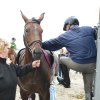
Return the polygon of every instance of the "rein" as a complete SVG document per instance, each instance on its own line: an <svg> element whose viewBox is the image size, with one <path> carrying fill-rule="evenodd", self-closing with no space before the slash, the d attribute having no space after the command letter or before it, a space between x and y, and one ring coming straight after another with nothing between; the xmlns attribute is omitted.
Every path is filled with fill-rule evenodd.
<svg viewBox="0 0 100 100"><path fill-rule="evenodd" d="M27 47L30 49L31 45L34 44L34 47L36 43L39 43L41 47L42 44L42 41L40 40L38 40L32 41L29 45L26 40L25 42L25 35L23 35L24 39L24 41Z"/></svg>
<svg viewBox="0 0 100 100"><path fill-rule="evenodd" d="M31 19L33 20L26 22L25 26L30 23L35 23L40 24L40 22L34 18Z"/></svg>

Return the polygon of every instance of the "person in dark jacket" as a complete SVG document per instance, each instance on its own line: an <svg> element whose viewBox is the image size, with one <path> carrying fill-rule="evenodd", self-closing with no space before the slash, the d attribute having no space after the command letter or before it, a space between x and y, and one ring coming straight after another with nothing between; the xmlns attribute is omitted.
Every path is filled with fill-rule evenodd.
<svg viewBox="0 0 100 100"><path fill-rule="evenodd" d="M67 68L72 69L79 72L82 72L84 84L85 96L86 100L92 100L91 94L92 90L93 75L94 75L96 67L97 47L96 49L95 39L94 41L95 28L93 28L89 26L85 26L79 27L79 23L78 19L73 16L67 18L64 24L63 30L66 31L59 36L57 38L51 39L42 43L42 47L51 51L54 51L59 49L65 46L69 53L69 55L68 57L64 56L60 57L60 63L64 64Z"/></svg>
<svg viewBox="0 0 100 100"><path fill-rule="evenodd" d="M16 64L11 64L11 62L9 58L8 59L9 46L10 48L9 43L2 39L0 39L0 100L15 100L16 89L17 83L17 77L20 77L26 74L31 71L34 71L34 67L35 68L40 66L40 60L33 61L32 63L22 66L14 65Z"/></svg>
<svg viewBox="0 0 100 100"><path fill-rule="evenodd" d="M57 78L57 79L59 83L60 84L61 84L66 88L70 88L70 82L69 71L67 67L63 64L59 63L59 64L58 68L59 66L58 70L59 68L59 72ZM58 62L60 59L60 57L65 56L67 56L68 52L66 49L66 53L64 49L65 48L60 48L62 49L59 49L60 54L58 56Z"/></svg>

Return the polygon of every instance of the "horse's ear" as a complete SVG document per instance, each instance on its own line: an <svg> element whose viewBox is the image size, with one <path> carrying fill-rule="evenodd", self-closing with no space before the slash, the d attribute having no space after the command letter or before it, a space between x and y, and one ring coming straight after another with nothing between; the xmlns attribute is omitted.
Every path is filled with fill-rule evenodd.
<svg viewBox="0 0 100 100"><path fill-rule="evenodd" d="M45 13L42 13L38 19L39 23L40 22L43 20L44 16Z"/></svg>
<svg viewBox="0 0 100 100"><path fill-rule="evenodd" d="M29 20L28 19L22 12L23 11L20 11L23 19L24 19L25 23Z"/></svg>

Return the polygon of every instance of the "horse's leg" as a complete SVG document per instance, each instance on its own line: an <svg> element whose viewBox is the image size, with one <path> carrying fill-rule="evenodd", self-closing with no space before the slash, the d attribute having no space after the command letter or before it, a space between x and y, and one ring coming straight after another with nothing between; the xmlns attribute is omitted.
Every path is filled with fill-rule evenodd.
<svg viewBox="0 0 100 100"><path fill-rule="evenodd" d="M22 100L28 100L29 94L25 93L24 91L20 89L20 93L21 97Z"/></svg>
<svg viewBox="0 0 100 100"><path fill-rule="evenodd" d="M43 100L50 100L50 93L48 91L45 96L45 99Z"/></svg>
<svg viewBox="0 0 100 100"><path fill-rule="evenodd" d="M32 99L33 100L35 100L35 93L31 93L33 94L30 96Z"/></svg>
<svg viewBox="0 0 100 100"><path fill-rule="evenodd" d="M39 100L50 100L50 95L49 91L44 92L44 90L40 96L39 94Z"/></svg>
<svg viewBox="0 0 100 100"><path fill-rule="evenodd" d="M50 100L50 94L49 93L45 95L43 100Z"/></svg>
<svg viewBox="0 0 100 100"><path fill-rule="evenodd" d="M39 94L39 100L43 100L41 96Z"/></svg>

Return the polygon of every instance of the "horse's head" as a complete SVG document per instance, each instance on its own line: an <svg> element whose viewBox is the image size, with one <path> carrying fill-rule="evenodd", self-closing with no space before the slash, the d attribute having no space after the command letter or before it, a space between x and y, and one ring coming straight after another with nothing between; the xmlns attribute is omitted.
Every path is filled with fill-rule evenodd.
<svg viewBox="0 0 100 100"><path fill-rule="evenodd" d="M43 12L37 20L36 18L28 19L21 11L22 18L23 18L25 22L24 33L23 37L24 39L24 43L26 47L29 51L31 53L32 57L34 60L39 59L40 59L42 52L41 46L42 44L42 33L43 31L40 25L40 24L44 17L44 13Z"/></svg>

